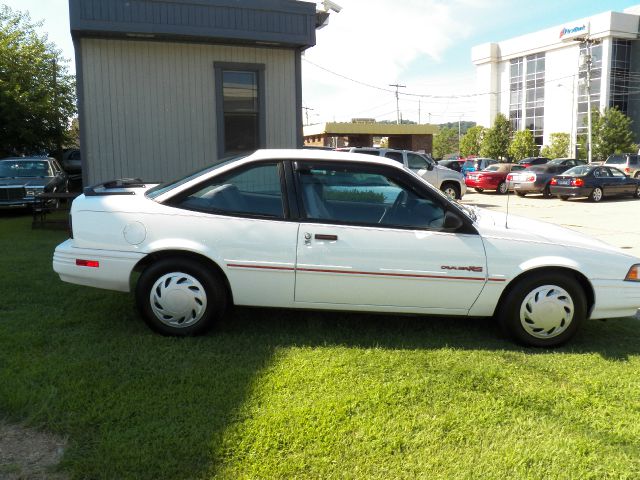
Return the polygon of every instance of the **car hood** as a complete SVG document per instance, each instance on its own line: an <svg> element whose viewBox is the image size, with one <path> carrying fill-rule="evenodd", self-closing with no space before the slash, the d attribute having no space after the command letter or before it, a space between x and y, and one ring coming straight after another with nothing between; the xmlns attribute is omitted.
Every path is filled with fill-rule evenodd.
<svg viewBox="0 0 640 480"><path fill-rule="evenodd" d="M607 243L571 229L546 222L515 215L492 211L479 208L476 210L477 218L475 225L479 232L484 237L501 238L526 243L547 243L551 245L590 250L600 252L605 251L611 253L619 254L634 258L635 257L622 250Z"/></svg>
<svg viewBox="0 0 640 480"><path fill-rule="evenodd" d="M50 183L52 179L51 177L41 178L5 178L0 178L0 187L5 186L23 186L28 187L41 186L45 186Z"/></svg>

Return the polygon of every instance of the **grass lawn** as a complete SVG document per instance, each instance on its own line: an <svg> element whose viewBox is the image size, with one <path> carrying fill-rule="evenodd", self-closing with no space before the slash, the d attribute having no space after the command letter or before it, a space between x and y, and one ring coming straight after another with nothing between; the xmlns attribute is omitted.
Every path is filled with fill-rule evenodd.
<svg viewBox="0 0 640 480"><path fill-rule="evenodd" d="M195 339L164 338L150 332L137 315L131 295L74 286L60 282L50 267L53 248L67 236L57 231L31 230L29 215L0 214L0 420L19 422L69 437L69 445L60 467L73 478L146 479L338 478L389 479L565 478L569 479L640 478L640 322L633 319L588 323L568 347L553 351L521 349L499 336L491 321L295 312L257 309L235 309L217 332Z"/></svg>

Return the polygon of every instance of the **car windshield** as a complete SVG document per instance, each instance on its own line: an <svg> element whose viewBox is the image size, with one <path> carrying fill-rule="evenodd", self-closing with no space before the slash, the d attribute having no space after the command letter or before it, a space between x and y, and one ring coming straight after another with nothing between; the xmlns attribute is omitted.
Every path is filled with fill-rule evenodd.
<svg viewBox="0 0 640 480"><path fill-rule="evenodd" d="M194 179L202 175L204 175L221 167L235 161L246 157L248 155L240 155L224 159L212 165L194 172L180 179L170 182L157 185L146 192L146 196L149 198L154 199L161 195Z"/></svg>
<svg viewBox="0 0 640 480"><path fill-rule="evenodd" d="M49 167L47 161L9 160L0 162L0 177L44 177L49 175Z"/></svg>
<svg viewBox="0 0 640 480"><path fill-rule="evenodd" d="M577 166L567 170L564 174L564 175L573 176L580 176L588 174L592 167L588 166Z"/></svg>
<svg viewBox="0 0 640 480"><path fill-rule="evenodd" d="M475 160L466 160L463 166L465 168L470 168L474 167Z"/></svg>
<svg viewBox="0 0 640 480"><path fill-rule="evenodd" d="M626 162L626 157L623 155L619 155L613 154L615 155L611 155L606 159L605 163L608 164L625 164Z"/></svg>

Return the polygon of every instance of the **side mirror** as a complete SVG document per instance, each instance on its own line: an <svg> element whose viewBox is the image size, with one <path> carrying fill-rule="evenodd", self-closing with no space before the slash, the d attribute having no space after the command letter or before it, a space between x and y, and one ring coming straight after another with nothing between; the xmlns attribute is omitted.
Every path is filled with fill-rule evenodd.
<svg viewBox="0 0 640 480"><path fill-rule="evenodd" d="M435 168L435 164L430 162L427 162L427 170L430 171L431 171Z"/></svg>
<svg viewBox="0 0 640 480"><path fill-rule="evenodd" d="M445 214L443 224L443 229L451 231L457 230L462 227L464 223L460 217L452 211L447 211Z"/></svg>

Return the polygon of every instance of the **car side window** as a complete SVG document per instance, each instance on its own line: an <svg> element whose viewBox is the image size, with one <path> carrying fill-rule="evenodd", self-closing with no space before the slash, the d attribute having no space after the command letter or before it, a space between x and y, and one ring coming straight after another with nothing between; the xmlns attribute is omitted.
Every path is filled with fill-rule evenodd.
<svg viewBox="0 0 640 480"><path fill-rule="evenodd" d="M624 173L616 169L608 169L610 173L610 175L614 177L619 178L625 177Z"/></svg>
<svg viewBox="0 0 640 480"><path fill-rule="evenodd" d="M637 155L630 155L630 157L629 161L631 165L637 165L640 163L639 160L639 156Z"/></svg>
<svg viewBox="0 0 640 480"><path fill-rule="evenodd" d="M387 158L394 160L402 164L404 164L403 156L401 152L386 152L384 156Z"/></svg>
<svg viewBox="0 0 640 480"><path fill-rule="evenodd" d="M423 197L412 189L395 179L378 172L347 168L342 169L328 168L316 168L302 169L297 173L301 187L303 204L307 219L347 224L399 227L404 228L441 228L444 221L444 208L433 199Z"/></svg>
<svg viewBox="0 0 640 480"><path fill-rule="evenodd" d="M426 169L428 166L428 161L423 157L419 155L412 153L407 153L408 167L413 170L417 170Z"/></svg>
<svg viewBox="0 0 640 480"><path fill-rule="evenodd" d="M239 171L234 171L214 179L192 193L175 203L171 203L175 207L211 213L226 214L235 214L265 217L284 218L282 187L279 164L261 164Z"/></svg>

